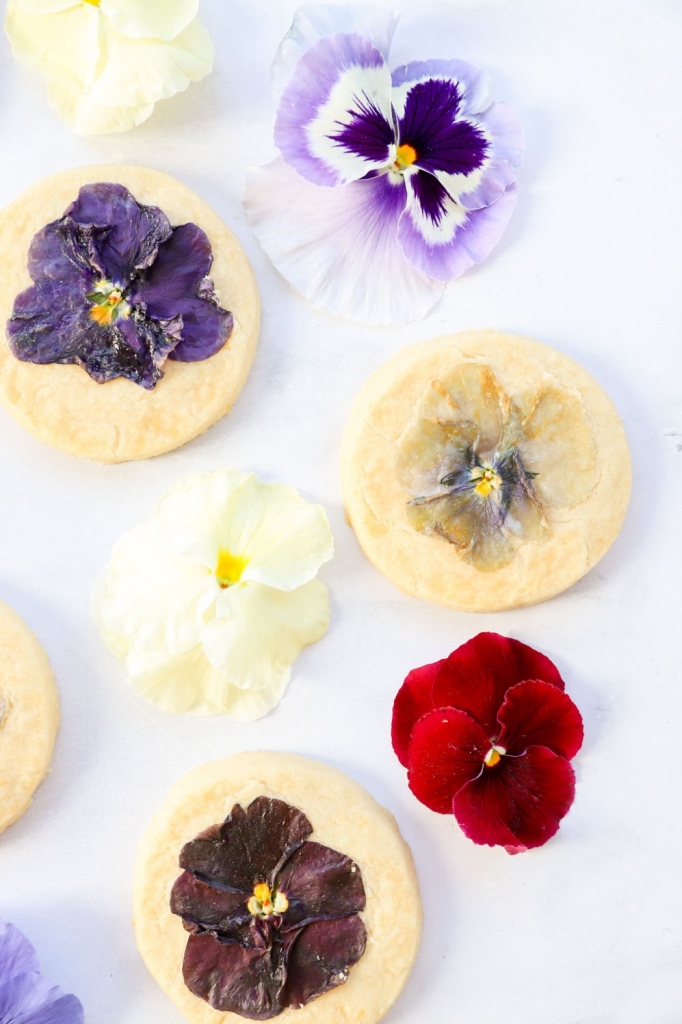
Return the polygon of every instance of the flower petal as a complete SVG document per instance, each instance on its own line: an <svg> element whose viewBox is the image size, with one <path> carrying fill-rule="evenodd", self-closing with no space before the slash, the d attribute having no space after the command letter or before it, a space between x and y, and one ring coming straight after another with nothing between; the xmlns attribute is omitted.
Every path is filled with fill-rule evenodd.
<svg viewBox="0 0 682 1024"><path fill-rule="evenodd" d="M401 485L414 497L433 496L443 494L443 478L472 469L471 454L480 440L481 430L475 423L467 420L451 421L420 417L410 423L399 439L396 466L396 472Z"/></svg>
<svg viewBox="0 0 682 1024"><path fill-rule="evenodd" d="M366 899L361 874L356 865L349 857L319 843L308 841L291 855L277 880L277 889L286 895L289 905L282 927L287 931L308 924L314 920L343 917L364 910Z"/></svg>
<svg viewBox="0 0 682 1024"><path fill-rule="evenodd" d="M384 9L370 4L306 4L297 10L291 28L279 47L271 67L273 90L278 102L286 85L292 77L301 58L319 39L339 33L360 35L380 50L386 61L398 18Z"/></svg>
<svg viewBox="0 0 682 1024"><path fill-rule="evenodd" d="M0 986L0 1020L13 1024L83 1024L83 1008L76 996L64 994L58 986L54 986L39 974L29 973L14 976L5 984Z"/></svg>
<svg viewBox="0 0 682 1024"><path fill-rule="evenodd" d="M488 365L476 363L461 363L441 376L426 392L417 412L421 416L476 424L479 429L480 435L476 449L482 456L491 453L497 447L509 407L509 399Z"/></svg>
<svg viewBox="0 0 682 1024"><path fill-rule="evenodd" d="M383 175L352 183L337 189L320 188L305 181L282 160L250 173L244 198L247 217L261 245L282 275L315 306L321 306L342 317L373 323L404 324L424 317L442 293L443 285L415 269L405 256L398 240L398 222L405 206L406 194L401 177Z"/></svg>
<svg viewBox="0 0 682 1024"><path fill-rule="evenodd" d="M540 679L563 691L564 684L556 668L548 658L519 641L493 633L480 633L454 651L442 664L433 685L434 707L456 707L466 712L479 723L490 739L495 739L499 733L497 714L507 691L521 681L528 679Z"/></svg>
<svg viewBox="0 0 682 1024"><path fill-rule="evenodd" d="M182 917L186 927L192 931L199 931L198 924L204 929L220 931L222 937L228 937L245 945L256 945L250 939L249 931L253 921L253 915L248 911L247 902L252 891L238 891L213 886L185 870L176 880L171 891L170 902L171 912Z"/></svg>
<svg viewBox="0 0 682 1024"><path fill-rule="evenodd" d="M469 210L451 198L437 178L422 170L406 176L408 195L407 206L399 224L399 238L407 257L414 266L433 278L445 281L458 277L474 264L486 258L502 236L516 204L516 189L511 185L498 201L483 209Z"/></svg>
<svg viewBox="0 0 682 1024"><path fill-rule="evenodd" d="M19 974L27 974L40 971L40 966L37 954L29 941L17 927L0 919L0 986Z"/></svg>
<svg viewBox="0 0 682 1024"><path fill-rule="evenodd" d="M133 38L152 37L157 39L170 40L176 37L196 16L200 0L175 0L171 3L166 0L147 0L142 4L137 0L101 0L100 10L111 22L118 32Z"/></svg>
<svg viewBox="0 0 682 1024"><path fill-rule="evenodd" d="M202 641L206 657L222 677L231 684L242 689L256 690L287 682L291 665L305 646L320 639L327 630L329 622L329 606L327 588L317 579L293 591L282 591L254 584L232 587L225 591L222 609L216 618L204 628Z"/></svg>
<svg viewBox="0 0 682 1024"><path fill-rule="evenodd" d="M402 765L408 767L408 750L411 733L418 719L434 708L432 693L434 680L443 660L413 670L408 674L396 696L393 707L391 735L393 748Z"/></svg>
<svg viewBox="0 0 682 1024"><path fill-rule="evenodd" d="M349 968L360 959L366 949L367 935L363 921L356 915L348 917L315 922L305 928L294 944L289 959L289 974L287 988L287 1002L293 1008L299 1008L311 1000L347 981Z"/></svg>
<svg viewBox="0 0 682 1024"><path fill-rule="evenodd" d="M94 79L100 54L98 38L100 19L95 7L87 3L79 3L64 9L50 4L40 11L36 2L28 9L18 0L8 0L5 27L15 55L21 62L47 79L68 82L77 90L87 89Z"/></svg>
<svg viewBox="0 0 682 1024"><path fill-rule="evenodd" d="M286 977L281 947L270 949L244 947L235 943L221 943L209 933L198 935L190 935L184 955L183 972L185 983L192 993L222 1012L230 1012L256 1020L267 1020L284 1010L283 994Z"/></svg>
<svg viewBox="0 0 682 1024"><path fill-rule="evenodd" d="M520 754L533 745L547 747L556 754L570 759L579 751L583 741L583 725L580 712L569 696L549 683L537 680L529 680L517 684L508 690L497 717L503 727L498 742L510 754Z"/></svg>
<svg viewBox="0 0 682 1024"><path fill-rule="evenodd" d="M449 82L457 86L458 98L458 113L463 116L479 113L489 107L489 80L487 74L474 65L459 59L434 59L425 61L414 61L401 65L393 71L392 77L394 106L398 115L403 117L408 94L416 84L433 80Z"/></svg>
<svg viewBox="0 0 682 1024"><path fill-rule="evenodd" d="M429 808L439 813L452 813L452 799L464 784L476 778L484 769L484 759L491 746L488 737L478 724L467 714L451 707L438 707L419 719L412 730L408 753L408 784L414 795Z"/></svg>
<svg viewBox="0 0 682 1024"><path fill-rule="evenodd" d="M395 136L392 117L390 73L380 50L358 35L345 35L340 33L315 43L298 62L294 76L284 90L275 121L274 140L285 161L311 182L320 185L337 185L360 179L373 170L385 170L394 157Z"/></svg>
<svg viewBox="0 0 682 1024"><path fill-rule="evenodd" d="M434 175L439 171L439 179L453 199L462 193L470 191L472 183L477 182L486 163L489 145L486 135L475 122L462 118L460 114L460 95L456 82L440 79L430 78L410 86L405 97L404 110L398 121L400 145L409 144L416 152L416 166Z"/></svg>
<svg viewBox="0 0 682 1024"><path fill-rule="evenodd" d="M72 131L80 135L93 135L126 131L146 121L154 111L154 103L131 106L107 106L95 100L89 91L84 91L81 85L75 81L53 80L48 83L48 99L52 109Z"/></svg>
<svg viewBox="0 0 682 1024"><path fill-rule="evenodd" d="M473 842L483 845L503 845L511 854L542 845L557 832L560 822L569 809L574 799L575 777L569 762L543 747L531 747L520 757L503 757L498 766L486 770L476 779L461 788L454 798L453 805L455 816L463 831Z"/></svg>

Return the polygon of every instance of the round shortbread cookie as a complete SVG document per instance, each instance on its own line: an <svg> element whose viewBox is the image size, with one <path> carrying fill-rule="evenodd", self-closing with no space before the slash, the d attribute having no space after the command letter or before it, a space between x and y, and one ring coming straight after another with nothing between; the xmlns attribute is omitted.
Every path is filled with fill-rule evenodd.
<svg viewBox="0 0 682 1024"><path fill-rule="evenodd" d="M230 410L245 382L254 357L260 322L260 303L254 275L241 245L215 212L187 187L168 175L148 168L108 165L70 169L42 180L0 213L0 401L32 434L70 454L108 463L153 457L177 447L202 433ZM234 328L227 344L209 359L188 364L168 359L163 366L163 377L152 391L121 377L99 385L79 365L41 365L19 361L10 351L5 330L16 296L32 284L27 268L27 252L34 233L62 216L84 183L110 182L126 186L139 203L159 207L175 226L193 221L208 234L214 257L210 274L220 304L234 315Z"/></svg>
<svg viewBox="0 0 682 1024"><path fill-rule="evenodd" d="M12 609L0 602L0 832L17 820L30 806L34 791L48 773L60 716L57 690L48 660L36 637Z"/></svg>
<svg viewBox="0 0 682 1024"><path fill-rule="evenodd" d="M357 783L328 765L295 755L248 751L199 767L177 781L142 838L138 854L135 883L135 926L139 950L153 976L192 1024L237 1024L245 1018L231 1012L220 1012L192 994L183 981L182 962L188 936L181 919L171 913L169 906L170 889L180 873L178 858L182 846L210 826L223 821L236 802L245 807L260 795L282 799L305 813L314 829L311 839L351 857L360 867L367 897L366 908L361 914L368 934L365 954L350 970L348 981L298 1009L288 1008L275 1018L283 1024L373 1024L384 1016L403 988L416 954L421 928L421 902L411 854L392 817Z"/></svg>
<svg viewBox="0 0 682 1024"><path fill-rule="evenodd" d="M367 558L406 593L464 611L489 612L532 604L554 596L581 578L603 556L619 532L627 509L631 486L631 468L627 442L617 411L596 381L570 358L532 339L486 330L451 335L410 346L383 364L367 381L354 403L344 434L341 451L341 479L347 517ZM472 533L455 524L452 533L461 535L460 548L435 530L420 532L408 517L417 503L404 482L416 468L404 454L423 421L432 406L432 428L440 456L447 450L441 434L451 418L462 450L463 425L476 405L488 416L491 389L527 410L539 407L538 394L550 394L557 416L529 418L533 444L540 455L563 450L571 455L543 472L530 474L539 490L550 476L556 491L572 497L556 506L533 505L537 520L542 516L542 536L529 541L514 522L501 541L514 551L509 563L485 572L468 560ZM488 373L487 394L482 384L468 409L466 399L458 407L442 382L462 397L450 382ZM437 497L443 485L440 479L433 492ZM571 472L580 480L572 487ZM477 481L472 472L470 487ZM476 369L461 369L471 363Z"/></svg>

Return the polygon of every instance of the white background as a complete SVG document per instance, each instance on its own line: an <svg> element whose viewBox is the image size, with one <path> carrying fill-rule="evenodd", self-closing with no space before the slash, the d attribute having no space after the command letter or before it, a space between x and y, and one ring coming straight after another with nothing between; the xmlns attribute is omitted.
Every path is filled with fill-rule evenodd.
<svg viewBox="0 0 682 1024"><path fill-rule="evenodd" d="M241 749L282 749L321 758L351 774L393 811L414 853L423 891L425 925L414 973L385 1024L467 1024L490 1019L512 1024L680 1024L682 988L680 565L682 427L680 257L682 170L680 135L682 8L678 0L425 0L392 4L403 15L392 52L396 63L418 57L461 57L488 69L496 96L515 105L528 142L517 211L499 248L485 264L449 286L443 300L424 322L399 330L356 326L311 309L273 270L255 242L239 205L245 170L274 156L268 64L297 7L294 0L202 0L202 14L217 47L212 76L157 109L150 122L122 136L82 139L72 135L48 110L42 82L14 61L6 38L0 39L0 204L46 173L93 161L141 163L175 174L214 206L240 238L253 263L263 297L263 331L254 370L232 414L188 447L149 462L108 467L68 458L33 439L0 410L0 595L26 619L45 645L61 690L63 718L51 773L25 817L0 837L0 913L32 936L49 976L83 999L89 1024L181 1024L181 1017L152 981L136 952L131 921L131 882L137 839L172 781L194 765ZM337 468L339 438L353 397L370 371L411 341L472 327L495 327L536 336L578 360L603 384L623 417L634 459L634 495L622 534L598 567L567 593L541 606L494 615L462 615L405 597L366 562L344 520ZM88 614L90 588L120 533L148 516L157 497L185 474L227 465L256 470L264 479L288 482L329 511L337 553L320 574L332 593L332 625L326 639L303 652L281 706L253 725L162 714L128 689L121 665L105 651ZM555 660L585 718L586 742L576 760L577 800L556 837L540 850L514 857L469 843L452 818L434 815L413 799L388 740L392 699L408 669L440 658L483 628L497 630L536 646Z"/></svg>

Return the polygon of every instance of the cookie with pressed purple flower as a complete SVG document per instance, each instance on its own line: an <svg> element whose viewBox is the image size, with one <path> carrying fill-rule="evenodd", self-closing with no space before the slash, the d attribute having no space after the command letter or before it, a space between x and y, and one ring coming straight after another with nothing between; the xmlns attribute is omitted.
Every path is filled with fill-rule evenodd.
<svg viewBox="0 0 682 1024"><path fill-rule="evenodd" d="M237 240L213 210L185 186L166 174L142 167L100 166L67 170L36 184L0 214L0 401L32 434L69 453L108 463L150 457L172 449L196 437L229 411L246 380L255 352L259 327L259 298L251 267Z"/></svg>
<svg viewBox="0 0 682 1024"><path fill-rule="evenodd" d="M0 832L15 822L30 806L34 792L48 772L60 719L58 695L53 675L46 656L37 638L13 610L0 601Z"/></svg>
<svg viewBox="0 0 682 1024"><path fill-rule="evenodd" d="M140 842L135 883L135 925L139 951L159 984L192 1024L237 1024L241 1020L271 1020L309 1024L335 1024L340 1020L374 1024L384 1016L403 988L416 954L421 924L421 904L411 855L391 815L354 781L327 765L287 753L242 753L195 769L175 784Z"/></svg>
<svg viewBox="0 0 682 1024"><path fill-rule="evenodd" d="M466 611L493 611L536 603L554 596L576 582L596 564L616 538L627 510L631 485L631 467L626 437L616 410L598 383L581 367L562 353L531 339L489 330L455 334L412 345L385 362L368 380L356 400L346 425L341 454L342 485L347 516L368 559L408 594Z"/></svg>

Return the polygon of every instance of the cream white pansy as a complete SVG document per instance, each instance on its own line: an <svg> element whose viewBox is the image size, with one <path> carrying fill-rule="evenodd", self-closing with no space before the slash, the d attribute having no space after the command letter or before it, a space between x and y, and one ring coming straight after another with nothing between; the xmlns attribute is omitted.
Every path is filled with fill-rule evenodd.
<svg viewBox="0 0 682 1024"><path fill-rule="evenodd" d="M185 479L160 499L150 521L131 529L115 545L110 563L98 582L93 599L93 614L106 645L119 657L125 658L130 685L147 699L170 712L225 713L239 720L252 720L265 714L279 702L290 676L290 667L304 646L322 638L329 625L329 605L326 587L314 578L320 566L333 556L333 540L323 508L304 501L291 486L261 483L254 474L233 470L221 470Z"/></svg>
<svg viewBox="0 0 682 1024"><path fill-rule="evenodd" d="M168 98L205 76L212 69L214 49L207 31L197 18L198 0L26 0L8 0L5 27L17 58L47 79L50 104L67 125L79 134L98 134L127 130L149 118L157 101Z"/></svg>

